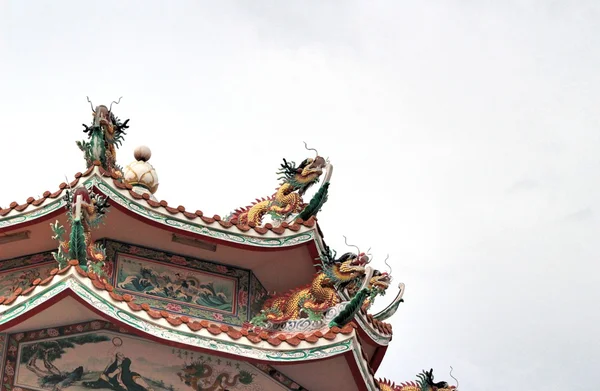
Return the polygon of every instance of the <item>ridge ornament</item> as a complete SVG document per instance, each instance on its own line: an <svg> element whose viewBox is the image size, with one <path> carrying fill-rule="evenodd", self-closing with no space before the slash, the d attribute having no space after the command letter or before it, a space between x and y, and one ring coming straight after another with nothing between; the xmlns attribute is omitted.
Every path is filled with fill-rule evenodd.
<svg viewBox="0 0 600 391"><path fill-rule="evenodd" d="M116 164L116 150L122 143L125 134L125 129L128 129L128 125L129 119L122 122L112 113L112 103L119 104L121 98L117 101L113 101L108 109L104 104L94 107L88 97L93 113L93 121L91 126L84 125L84 131L88 136L89 141L77 141L76 143L80 150L84 152L87 168L91 167L95 161L99 161L103 169L120 178L123 176L121 167Z"/></svg>

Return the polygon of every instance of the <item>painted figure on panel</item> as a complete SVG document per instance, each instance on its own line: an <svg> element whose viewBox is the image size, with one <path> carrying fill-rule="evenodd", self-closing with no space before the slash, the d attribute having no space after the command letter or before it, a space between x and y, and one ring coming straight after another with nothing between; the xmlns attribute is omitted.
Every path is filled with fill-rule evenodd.
<svg viewBox="0 0 600 391"><path fill-rule="evenodd" d="M117 352L115 357L102 373L97 380L83 383L85 387L96 389L112 389L116 391L152 391L152 389L140 374L131 370L131 359L125 357L123 353Z"/></svg>
<svg viewBox="0 0 600 391"><path fill-rule="evenodd" d="M7 359L4 366L5 370L4 384L8 384L13 391L116 391L256 391L268 389L283 390L289 389L277 380L277 376L270 374L242 361L225 359L205 353L173 348L116 331L116 327L107 322L94 321L87 323L10 335Z"/></svg>

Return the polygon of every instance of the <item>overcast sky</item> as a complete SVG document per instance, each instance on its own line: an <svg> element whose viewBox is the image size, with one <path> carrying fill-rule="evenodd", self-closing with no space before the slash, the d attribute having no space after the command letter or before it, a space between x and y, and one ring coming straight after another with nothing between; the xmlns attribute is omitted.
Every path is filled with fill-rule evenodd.
<svg viewBox="0 0 600 391"><path fill-rule="evenodd" d="M600 4L596 1L304 1L210 1L139 1L2 1L0 7L0 164L4 167L0 187L0 206L55 190L60 183L86 167L74 140L83 139L82 124L92 120L86 94L97 106L124 96L114 113L130 120L130 130L117 158L122 165L129 163L136 145L150 145L161 184L156 196L172 204L221 216L257 197L271 194L277 183L275 172L284 157L298 162L311 154L302 147L304 139L335 165L330 198L319 218L327 241L340 252L346 251L342 235L365 250L372 246L377 267L389 252L395 283L406 283L405 301L393 319L394 339L378 375L411 381L421 369L433 367L438 379L447 379L450 365L463 390L580 390L594 388L600 363L599 310L600 106ZM379 301L379 306L392 299L394 291Z"/></svg>

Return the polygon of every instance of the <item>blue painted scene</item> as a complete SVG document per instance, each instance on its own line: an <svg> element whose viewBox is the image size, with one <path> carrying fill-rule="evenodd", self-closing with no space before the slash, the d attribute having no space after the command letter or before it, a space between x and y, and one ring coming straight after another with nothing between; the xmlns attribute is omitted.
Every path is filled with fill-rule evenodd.
<svg viewBox="0 0 600 391"><path fill-rule="evenodd" d="M152 261L139 259L135 257L120 254L117 259L116 274L116 285L118 289L137 295L149 296L193 306L230 313L234 313L237 287L237 280L232 278Z"/></svg>

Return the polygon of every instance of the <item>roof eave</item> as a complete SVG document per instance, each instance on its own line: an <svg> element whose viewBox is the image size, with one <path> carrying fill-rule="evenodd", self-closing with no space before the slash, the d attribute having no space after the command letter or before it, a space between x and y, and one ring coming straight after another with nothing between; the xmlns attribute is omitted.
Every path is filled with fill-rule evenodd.
<svg viewBox="0 0 600 391"><path fill-rule="evenodd" d="M155 202L146 194L142 195L134 192L131 185L119 182L99 166L93 166L86 171L75 175L75 180L70 183L61 183L58 191L52 193L48 191L39 199L29 198L25 204L11 203L9 208L0 210L0 232L19 230L29 225L46 221L63 213L66 202L63 198L63 192L68 189L83 185L96 190L108 198L123 211L150 224L158 225L171 230L198 236L210 241L216 241L252 250L279 249L294 247L315 241L317 237L316 219L312 218L307 221L298 220L275 227L268 223L261 227L241 226L223 220L218 214L208 218L201 211L189 212L181 205L176 208L170 207L166 201ZM322 245L311 245L313 252Z"/></svg>
<svg viewBox="0 0 600 391"><path fill-rule="evenodd" d="M356 346L360 346L354 329L329 331L316 341L312 343L294 336L287 341L279 340L276 347L262 335L244 335L231 326L213 324L207 321L197 322L170 314L163 311L157 311L137 305L133 306L130 298L125 298L113 292L111 288L97 279L92 279L76 266L69 266L61 270L54 270L52 275L43 280L38 280L31 287L24 290L17 289L12 297L0 299L0 330L5 330L42 311L66 295L70 295L93 311L104 317L116 322L124 322L126 326L164 343L179 344L187 348L195 348L237 356L263 362L290 363L298 361L324 359L349 352Z"/></svg>

